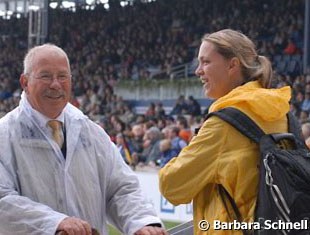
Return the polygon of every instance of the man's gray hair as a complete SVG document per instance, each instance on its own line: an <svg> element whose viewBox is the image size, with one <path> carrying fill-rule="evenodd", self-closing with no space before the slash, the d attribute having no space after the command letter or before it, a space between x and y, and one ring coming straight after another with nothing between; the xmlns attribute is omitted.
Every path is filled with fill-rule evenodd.
<svg viewBox="0 0 310 235"><path fill-rule="evenodd" d="M162 134L159 128L154 126L150 128L147 130L147 133L151 135L153 140L157 140L161 139L162 135Z"/></svg>
<svg viewBox="0 0 310 235"><path fill-rule="evenodd" d="M68 57L65 51L59 47L55 45L50 43L48 43L38 46L36 46L30 49L27 53L24 58L23 65L24 67L23 74L30 74L33 66L33 62L34 58L38 51L45 50L43 49L51 50L60 55L65 57L68 63L68 65L70 65Z"/></svg>

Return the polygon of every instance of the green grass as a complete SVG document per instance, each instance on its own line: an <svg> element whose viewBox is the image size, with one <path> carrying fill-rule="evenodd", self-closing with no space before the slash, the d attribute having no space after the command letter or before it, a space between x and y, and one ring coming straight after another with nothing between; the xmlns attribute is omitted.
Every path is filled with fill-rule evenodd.
<svg viewBox="0 0 310 235"><path fill-rule="evenodd" d="M181 223L168 221L163 221L165 225L166 229L172 228L173 227ZM109 235L121 235L121 233L116 229L112 226L109 226Z"/></svg>

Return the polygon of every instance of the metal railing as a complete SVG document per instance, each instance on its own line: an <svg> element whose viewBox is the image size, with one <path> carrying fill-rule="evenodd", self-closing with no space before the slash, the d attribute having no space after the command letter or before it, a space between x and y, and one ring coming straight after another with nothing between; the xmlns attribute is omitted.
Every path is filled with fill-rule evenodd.
<svg viewBox="0 0 310 235"><path fill-rule="evenodd" d="M167 231L169 235L193 235L193 220L192 220L190 221L189 221L185 223L179 225L172 228Z"/></svg>
<svg viewBox="0 0 310 235"><path fill-rule="evenodd" d="M173 79L188 78L195 77L196 61L194 60L191 62L178 65L166 70L155 73L151 76L153 80L154 79L164 79L168 78Z"/></svg>

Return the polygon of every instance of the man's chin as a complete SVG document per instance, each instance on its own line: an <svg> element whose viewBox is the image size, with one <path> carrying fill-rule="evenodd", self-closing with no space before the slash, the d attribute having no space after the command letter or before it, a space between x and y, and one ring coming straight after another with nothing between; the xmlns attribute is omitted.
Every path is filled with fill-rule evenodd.
<svg viewBox="0 0 310 235"><path fill-rule="evenodd" d="M51 118L55 118L59 116L65 107L67 103L63 103L63 102L60 104L56 102L54 104L53 102L49 104L44 107L45 110L43 114L48 117Z"/></svg>

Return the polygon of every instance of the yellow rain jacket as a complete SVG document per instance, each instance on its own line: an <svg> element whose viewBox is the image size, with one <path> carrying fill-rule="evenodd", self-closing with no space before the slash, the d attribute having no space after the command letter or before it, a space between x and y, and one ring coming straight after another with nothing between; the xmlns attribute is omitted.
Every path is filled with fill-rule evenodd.
<svg viewBox="0 0 310 235"><path fill-rule="evenodd" d="M258 145L252 142L228 124L217 117L213 116L206 120L196 136L191 140L190 144L181 151L178 157L174 158L161 169L159 174L160 182L160 190L164 197L175 205L190 203L193 200L194 222L194 231L196 235L209 234L243 234L239 231L223 230L213 230L213 220L230 221L217 190L217 184L222 184L234 199L240 211L244 221L253 221L258 189L258 184L259 152ZM287 132L288 128L286 114L289 110L289 103L291 92L290 87L284 87L280 89L265 89L260 86L258 82L254 81L238 87L223 97L214 102L210 108L210 113L228 107L234 107L244 112L258 124L266 133ZM198 228L198 223L202 220L207 220L211 226L208 231L203 231Z"/></svg>

